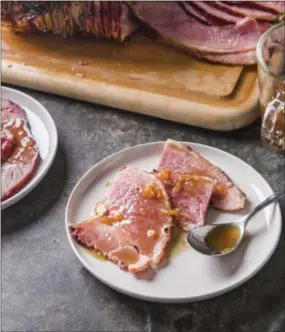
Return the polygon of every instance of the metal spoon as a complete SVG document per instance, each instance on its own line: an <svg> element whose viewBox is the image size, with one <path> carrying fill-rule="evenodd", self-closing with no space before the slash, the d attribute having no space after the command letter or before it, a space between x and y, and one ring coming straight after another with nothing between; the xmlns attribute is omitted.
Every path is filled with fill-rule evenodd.
<svg viewBox="0 0 285 332"><path fill-rule="evenodd" d="M240 220L235 222L229 223L208 225L199 227L193 229L187 234L186 239L189 245L202 254L206 255L215 256L220 256L228 254L232 252L239 246L242 241L245 231L246 227L248 223L254 215L266 207L270 204L275 202L284 197L285 197L285 193L281 193L277 194L274 194L270 196L265 200L253 209L254 210L245 216ZM234 226L239 228L239 233L240 235L234 246L229 250L225 252L216 250L208 246L205 240L210 231L212 231L217 228L221 227L230 226L228 225Z"/></svg>

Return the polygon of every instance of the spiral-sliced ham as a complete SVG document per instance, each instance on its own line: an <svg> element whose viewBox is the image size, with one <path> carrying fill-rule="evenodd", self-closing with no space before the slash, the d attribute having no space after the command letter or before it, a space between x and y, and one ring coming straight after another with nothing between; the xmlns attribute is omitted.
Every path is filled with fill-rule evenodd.
<svg viewBox="0 0 285 332"><path fill-rule="evenodd" d="M195 5L192 1L182 1L181 3L186 12L188 13L200 21L204 24L211 25L222 25L223 21L220 20L210 15L205 15L204 11L203 11L197 7Z"/></svg>
<svg viewBox="0 0 285 332"><path fill-rule="evenodd" d="M285 10L285 1L252 1L252 3L258 6L263 8L272 10L280 14L284 14Z"/></svg>
<svg viewBox="0 0 285 332"><path fill-rule="evenodd" d="M228 24L234 23L234 24L240 21L242 17L239 13L237 15L233 12L229 12L221 10L219 7L215 7L215 2L213 2L193 1L194 6L197 6L204 13L205 17L212 17L216 18L216 19Z"/></svg>
<svg viewBox="0 0 285 332"><path fill-rule="evenodd" d="M221 13L225 13L229 15L241 15L243 17L248 17L253 18L259 20L272 21L276 21L278 17L277 17L276 13L274 13L261 9L252 6L250 2L245 3L227 3L224 1L214 1L216 2L211 3L210 1L209 6L213 10L211 11L216 10ZM235 17L238 18L237 16Z"/></svg>
<svg viewBox="0 0 285 332"><path fill-rule="evenodd" d="M196 51L210 53L229 53L247 51L255 49L257 42L261 35L261 30L256 20L249 18L242 19L234 25L222 26L206 26L193 17L187 14L183 8L177 2L140 2L132 2L131 5L137 17L159 33L167 42L175 46L188 51Z"/></svg>
<svg viewBox="0 0 285 332"><path fill-rule="evenodd" d="M209 53L198 53L200 52L195 53L196 56L202 59L208 60L208 61L216 63L220 63L232 65L252 65L256 64L257 59L255 50L249 50L251 51L232 53L223 54Z"/></svg>
<svg viewBox="0 0 285 332"><path fill-rule="evenodd" d="M126 3L122 2L120 7L121 11L120 18L120 41L123 41L134 32L137 28L137 24L135 20L133 18L133 14L131 13L129 8Z"/></svg>
<svg viewBox="0 0 285 332"><path fill-rule="evenodd" d="M82 245L90 249L96 250L121 267L133 273L137 273L150 267L159 265L165 255L167 246L170 240L172 227L172 223L171 208L168 195L162 183L155 175L139 170L132 166L128 166L120 171L117 179L113 184L107 199L106 208L106 213L102 216L95 216L70 227L73 238Z"/></svg>
<svg viewBox="0 0 285 332"><path fill-rule="evenodd" d="M237 188L225 173L219 168L211 163L189 147L172 140L167 140L159 165L158 170L167 169L174 173L180 173L190 175L200 175L213 180L215 184L214 193L211 200L217 208L226 211L235 211L240 210L245 207L246 197L245 195L241 190Z"/></svg>

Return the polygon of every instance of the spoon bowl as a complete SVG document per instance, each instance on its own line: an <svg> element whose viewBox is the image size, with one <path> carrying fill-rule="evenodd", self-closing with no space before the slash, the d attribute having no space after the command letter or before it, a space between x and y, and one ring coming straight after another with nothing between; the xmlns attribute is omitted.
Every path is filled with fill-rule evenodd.
<svg viewBox="0 0 285 332"><path fill-rule="evenodd" d="M218 224L208 225L203 226L194 228L188 232L186 239L189 245L194 249L200 253L205 255L214 256L223 256L231 253L238 248L242 241L245 233L246 227L248 223L254 215L266 207L270 204L275 202L284 197L285 196L284 192L279 194L274 194L270 196L256 207L253 211L239 220L235 222Z"/></svg>
<svg viewBox="0 0 285 332"><path fill-rule="evenodd" d="M218 250L215 248L210 246L207 242L207 236L212 232L217 230L226 228L231 227L233 223L226 223L213 225L209 225L196 228L188 233L186 239L189 245L190 245L197 251L205 255L216 256L223 256L228 254L235 250L239 246L243 239L245 232L245 227L243 221L234 222L234 226L239 229L239 237L233 246L227 247L226 250Z"/></svg>

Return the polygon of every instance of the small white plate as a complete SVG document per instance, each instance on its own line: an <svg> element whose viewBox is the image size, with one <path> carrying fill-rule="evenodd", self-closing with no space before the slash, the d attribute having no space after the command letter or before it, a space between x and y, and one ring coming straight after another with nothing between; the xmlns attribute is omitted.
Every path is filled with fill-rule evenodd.
<svg viewBox="0 0 285 332"><path fill-rule="evenodd" d="M96 202L101 201L109 190L105 183L113 181L121 167L132 164L143 170L150 171L157 167L165 142L158 142L133 147L122 151L108 157L96 165L83 176L74 189L69 199L66 211L66 229L69 242L74 252L83 265L97 278L109 286L121 292L137 298L159 302L187 302L203 300L220 295L233 289L245 282L259 271L272 255L278 243L281 232L281 216L279 204L269 206L257 215L248 225L249 239L235 253L222 257L208 257L195 252L192 248L188 247L178 255L172 258L167 266L159 270L156 276L151 280L142 280L129 273L122 271L114 264L108 261L101 261L92 256L72 239L68 230L68 224L75 224L91 215ZM262 176L246 163L234 156L215 148L198 144L185 143L225 171L247 196L252 208L272 194L272 190ZM240 217L236 214L227 213L213 209L209 211L208 220L216 223L236 220Z"/></svg>
<svg viewBox="0 0 285 332"><path fill-rule="evenodd" d="M25 196L36 187L39 182L43 179L52 164L56 153L58 141L56 126L49 112L37 101L28 95L14 89L2 87L2 99L9 99L22 107L26 112L28 118L32 133L36 141L40 155L40 161L38 169L32 178L21 190L11 197L1 203L1 208L2 210L14 204Z"/></svg>

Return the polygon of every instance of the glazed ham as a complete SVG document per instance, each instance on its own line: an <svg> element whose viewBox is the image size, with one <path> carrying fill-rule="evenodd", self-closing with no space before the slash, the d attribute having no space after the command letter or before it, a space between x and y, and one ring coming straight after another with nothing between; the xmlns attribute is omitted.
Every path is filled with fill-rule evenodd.
<svg viewBox="0 0 285 332"><path fill-rule="evenodd" d="M155 175L139 170L132 166L128 166L120 171L117 179L113 184L107 199L106 208L106 212L100 216L94 216L74 226L70 227L73 238L82 245L90 249L96 250L121 267L132 273L137 273L151 267L157 267L165 256L167 246L170 240L173 223L171 213L171 208L168 196L162 183Z"/></svg>
<svg viewBox="0 0 285 332"><path fill-rule="evenodd" d="M50 32L56 35L59 35L65 38L78 35L89 35L93 36L97 39L113 39L122 42L137 29L136 21L132 18L132 14L125 2L107 1L41 1L4 1L1 9L2 17L2 24L7 26L16 32L33 31L35 30L45 32Z"/></svg>
<svg viewBox="0 0 285 332"><path fill-rule="evenodd" d="M3 201L15 194L32 178L37 168L39 161L39 152L35 141L31 133L29 126L28 119L24 110L18 105L8 100L3 100L1 109L2 121L1 127L2 131L1 138L1 189L1 200Z"/></svg>
<svg viewBox="0 0 285 332"><path fill-rule="evenodd" d="M214 185L214 192L211 200L217 208L226 211L236 211L244 208L246 199L245 194L240 191L232 182L224 172L194 151L191 148L169 139L166 143L159 165L158 170L169 169L171 172L189 175L198 175L213 180Z"/></svg>
<svg viewBox="0 0 285 332"><path fill-rule="evenodd" d="M174 217L178 225L185 231L190 231L193 227L202 226L204 225L206 218L209 204L214 188L213 180L194 175L180 174L172 172L168 169L162 169L156 174L163 182L170 198L172 206L175 210Z"/></svg>
<svg viewBox="0 0 285 332"><path fill-rule="evenodd" d="M10 131L6 130L3 130L1 133L1 163L5 163L12 153L14 145L13 135L12 135Z"/></svg>
<svg viewBox="0 0 285 332"><path fill-rule="evenodd" d="M2 24L15 32L37 31L48 32L64 37L76 36L81 37L86 35L93 36L95 40L110 39L123 43L139 27L148 26L164 39L165 43L189 54L213 62L236 65L248 65L255 64L257 60L252 54L262 33L278 20L284 12L284 2L278 1L272 2L260 1L159 1L41 1L4 1L1 8ZM240 57L238 53L244 53Z"/></svg>

